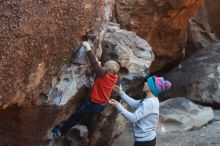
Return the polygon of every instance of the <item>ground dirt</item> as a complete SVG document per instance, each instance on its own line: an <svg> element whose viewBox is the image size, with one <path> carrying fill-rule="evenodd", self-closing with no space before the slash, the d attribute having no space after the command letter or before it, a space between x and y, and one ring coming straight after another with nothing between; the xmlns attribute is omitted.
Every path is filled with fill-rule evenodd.
<svg viewBox="0 0 220 146"><path fill-rule="evenodd" d="M220 110L216 110L214 111L215 115L215 119L211 122L204 126L200 128L188 131L182 132L174 132L163 135L158 134L157 137L157 142L156 146L220 146ZM133 146L133 137L132 128L131 124L128 124L125 130L121 136L117 139L115 141L113 145L114 146Z"/></svg>

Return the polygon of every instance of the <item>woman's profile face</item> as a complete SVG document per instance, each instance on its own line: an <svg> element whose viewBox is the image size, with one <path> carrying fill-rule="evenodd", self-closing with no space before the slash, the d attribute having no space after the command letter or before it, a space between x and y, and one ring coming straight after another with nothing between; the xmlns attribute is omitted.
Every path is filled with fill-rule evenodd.
<svg viewBox="0 0 220 146"><path fill-rule="evenodd" d="M149 86L147 82L144 83L143 92L148 92L149 90Z"/></svg>

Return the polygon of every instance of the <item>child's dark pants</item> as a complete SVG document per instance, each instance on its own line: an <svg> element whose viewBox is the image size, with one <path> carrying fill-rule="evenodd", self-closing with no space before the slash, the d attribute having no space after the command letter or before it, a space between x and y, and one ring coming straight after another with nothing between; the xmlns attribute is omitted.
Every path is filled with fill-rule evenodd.
<svg viewBox="0 0 220 146"><path fill-rule="evenodd" d="M82 117L86 115L90 115L95 113L99 113L103 111L104 107L104 105L102 105L95 103L92 102L88 99L86 99L76 111L76 112L71 115L60 129L61 134L64 135L79 121Z"/></svg>

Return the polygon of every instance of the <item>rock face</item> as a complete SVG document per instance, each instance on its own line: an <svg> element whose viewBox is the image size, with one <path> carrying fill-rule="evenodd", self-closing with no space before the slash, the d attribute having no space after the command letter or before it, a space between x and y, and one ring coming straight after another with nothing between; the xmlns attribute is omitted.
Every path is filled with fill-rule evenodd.
<svg viewBox="0 0 220 146"><path fill-rule="evenodd" d="M186 100L188 99L181 97L170 99L168 100L160 103L160 116L158 125L157 130L158 133L163 134L173 131L184 131L189 130L194 128L198 128L206 124L210 121L214 119L214 114L213 110L209 107L204 107L200 105L195 104L189 100Z"/></svg>
<svg viewBox="0 0 220 146"><path fill-rule="evenodd" d="M56 142L56 146L98 146L102 145L111 146L113 142L113 140L119 136L121 134L125 127L125 119L118 112L108 105L107 105L104 111L100 114L96 114L92 116L88 116L81 120L81 124L85 124L83 125L76 125L68 132L66 136L64 136L59 140ZM47 142L45 142L45 146Z"/></svg>
<svg viewBox="0 0 220 146"><path fill-rule="evenodd" d="M165 0L161 1L157 0L151 1L153 0L125 0L121 1L116 1L116 6L115 10L116 15L116 19L118 23L122 25L122 28L126 28L128 30L135 32L143 38L148 41L156 55L156 59L153 63L151 67L151 72L154 72L160 69L166 65L174 63L173 61L180 61L184 56L184 49L186 45L186 28L188 20L197 10L201 4L201 0Z"/></svg>
<svg viewBox="0 0 220 146"><path fill-rule="evenodd" d="M115 139L122 133L125 128L125 119L114 109L108 105L106 107L104 111L99 118L94 119L94 121L90 123L91 127L92 125L94 129L92 133L91 132L92 139L90 139L90 146L102 146L100 145L111 146L112 144L114 139ZM97 124L97 125L95 124L96 122Z"/></svg>
<svg viewBox="0 0 220 146"><path fill-rule="evenodd" d="M12 104L28 104L38 101L40 93L45 93L51 83L52 77L56 75L62 65L67 63L73 48L79 41L83 40L87 31L91 32L94 34L98 33L101 25L104 13L104 0L97 1L95 0L88 1L82 0L70 1L72 0L66 0L57 2L52 0L38 0L40 1L29 0L28 2L24 0L21 1L15 0L0 1L0 8L1 16L0 20L1 26L0 31L1 35L0 40L1 49L0 54L0 107L6 107Z"/></svg>
<svg viewBox="0 0 220 146"><path fill-rule="evenodd" d="M141 38L135 33L121 29L118 27L120 26L114 23L111 23L108 27L105 35L103 41L103 53L101 59L104 62L110 59L113 59L120 63L121 68L119 72L120 74L120 82L122 85L124 90L129 92L130 90L130 96L133 96L138 93L133 92L132 90L141 84L142 86L143 84L142 83L144 78L149 75L149 68L151 64L154 59L154 54L150 45L145 40Z"/></svg>
<svg viewBox="0 0 220 146"><path fill-rule="evenodd" d="M120 81L125 91L131 91L129 95L134 95L138 93L132 92L132 90L141 84L144 77L146 77L149 73L148 69L150 65L154 58L151 46L144 40L138 36L136 34L119 28L118 24L110 23L106 30L102 43L102 55L100 60L104 63L111 59L116 61L120 63L121 69L119 72L120 77ZM79 93L82 86L87 85L95 79L91 77L93 76L89 68L90 64L80 65L71 64L73 65L66 66L60 70L60 73L57 78L55 78L52 86L49 91L48 96L46 103L50 105L64 106L69 109L75 110L76 106L70 108L68 103L76 103L86 95L81 93ZM86 122L87 125L92 125L89 131L90 143L91 146L97 146L104 145L109 146L113 143L113 139L117 137L123 130L125 126L124 119L120 116L118 116L117 112L112 112L112 108L107 107L105 111L100 115L102 116L94 121ZM61 115L56 118L55 123L58 124L67 118L72 113L65 110L66 112L63 111ZM66 139L67 138L63 139L63 143L65 143Z"/></svg>
<svg viewBox="0 0 220 146"><path fill-rule="evenodd" d="M89 144L88 134L88 130L86 126L84 125L75 125L70 131L67 135L66 137L62 137L59 141L54 144L57 146L88 146ZM45 145L49 145L49 143L45 143Z"/></svg>
<svg viewBox="0 0 220 146"><path fill-rule="evenodd" d="M108 25L111 15L114 0L101 0L97 1L93 0L88 1L82 0L64 0L60 1L46 0L30 1L20 0L8 0L0 2L0 9L1 15L0 20L1 26L0 31L1 35L0 40L1 49L0 54L0 132L5 133L0 136L1 145L8 146L14 145L21 146L38 146L42 144L44 135L51 130L54 126L63 122L78 106L82 100L87 94L84 86L92 83L94 79L90 69L90 64L79 65L70 63L72 51L76 48L77 44L87 39L87 35L94 37L94 46L93 51L102 64L109 59L117 60L121 65L120 80L124 90L132 96L137 95L137 87L141 86L144 79L149 73L149 68L155 57L150 46L144 39L147 39L153 47L158 59L152 66L153 72L175 60L179 60L184 55L183 50L186 41L185 32L186 20L193 14L200 4L201 0L193 1L188 0L186 1L181 0L177 1L170 0L160 1L142 0L134 1L128 0L120 1L116 1L116 19L121 23L123 27L136 32L135 33L120 29L118 24L111 23ZM104 112L93 120L92 118L88 118L84 123L88 126L88 131L84 130L84 134L79 137L81 128L73 128L70 133L62 141L61 146L69 144L68 136L75 141L70 145L85 145L98 146L103 145L110 146L115 138L121 133L124 128L124 119L111 109L107 108ZM215 102L219 102L218 82L216 82L214 89L209 87L211 91L215 91L214 95L210 95L211 99L206 99L207 92L202 92L205 86L193 86L193 95L200 94L195 98ZM213 64L205 66L207 70L208 77L212 82L219 74L218 45L209 50L204 53L211 53L212 58L217 71L213 74L209 74L213 68ZM190 74L193 81L199 81Z"/></svg>
<svg viewBox="0 0 220 146"><path fill-rule="evenodd" d="M188 56L195 52L196 51L209 45L212 43L217 42L220 36L220 29L218 26L220 25L219 16L218 14L220 13L220 1L216 0L204 0L201 7L197 13L196 15L191 18L190 18L189 22L187 42L186 55Z"/></svg>
<svg viewBox="0 0 220 146"><path fill-rule="evenodd" d="M172 89L166 94L171 97L180 96L186 97L192 100L201 102L206 103L216 104L220 105L220 42L215 44L207 47L200 50L186 60L168 74L167 77L172 83Z"/></svg>
<svg viewBox="0 0 220 146"><path fill-rule="evenodd" d="M46 102L45 103L52 105L62 106L66 105L69 100L78 93L78 92L83 85L85 85L89 84L90 78L89 70L89 66L88 64L86 65L76 65L64 66L63 69L60 70L60 75L59 73L58 77L54 78L52 82L52 86L49 91L47 97L48 95L48 99L44 101Z"/></svg>
<svg viewBox="0 0 220 146"><path fill-rule="evenodd" d="M105 41L102 41L111 13L112 7L112 1L70 1L66 0L61 2L49 1L28 1L9 1L1 2L0 10L4 16L0 20L4 27L1 28L2 35L1 40L2 52L1 50L0 77L0 107L5 109L0 110L0 114L4 119L1 120L0 124L5 134L0 136L1 144L5 146L18 145L30 145L37 146L42 144L44 136L56 125L62 123L78 106L83 98L87 95L84 86L93 80L90 69L90 64L81 65L77 64L72 64L69 62L72 52L77 44L85 39L86 33L95 37L95 47L93 51L99 59L103 53L107 57L105 52L108 48L100 48L101 42L110 42L112 36L113 44L118 43L114 49L115 53L108 57L121 63L124 68L119 72L131 82L136 79L141 79L148 74L148 68L154 58L151 48L148 43L135 34L118 28L114 30L119 37L113 37L110 30L105 36ZM112 141L123 130L123 122L117 118L117 114L113 112L112 116L103 116L100 122L96 121L98 128L95 128L88 132L90 135L89 139L93 146L99 146L99 144L111 145ZM125 42L119 43L119 38ZM105 140L101 137L105 134ZM68 143L67 138L63 142ZM123 57L123 52L127 53ZM12 26L16 23L17 27ZM104 63L104 59L100 59ZM118 56L116 59L114 55ZM13 105L16 107L9 107ZM102 129L109 129L107 131Z"/></svg>
<svg viewBox="0 0 220 146"><path fill-rule="evenodd" d="M81 41L86 40L85 36L87 32L99 38L100 29L103 27L103 21L108 22L105 17L111 17L105 13L105 6L107 1L102 0L98 1L94 0L87 1L83 0L65 0L61 1L45 0L36 1L32 0L27 1L23 0L9 0L0 2L0 10L1 14L0 21L1 26L0 31L1 35L0 40L1 49L0 54L0 114L2 118L0 124L1 128L5 134L0 136L1 145L8 146L14 145L23 146L39 146L42 141L42 137L46 134L47 130L55 125L60 120L69 114L75 106L74 101L70 106L70 102L64 107L59 108L51 106L44 106L45 96L50 88L53 77L56 77L64 64L68 64L70 56L76 45ZM15 105L12 107L8 106Z"/></svg>
<svg viewBox="0 0 220 146"><path fill-rule="evenodd" d="M119 71L120 77L120 82L123 86L126 91L132 88L136 88L149 73L148 69L154 59L154 55L151 47L147 42L132 32L127 31L119 28L118 24L110 23L107 28L102 43L102 53L101 60L103 64L108 60L112 59L120 63L122 69ZM89 63L84 65L74 65L74 64L67 66L63 67L60 71L60 73L57 78L54 78L52 86L48 94L48 101L47 99L48 104L53 104L61 106L65 105L79 90L83 85L91 86L91 83L93 83L94 78L90 78L93 76L89 67ZM130 84L132 81L132 85Z"/></svg>

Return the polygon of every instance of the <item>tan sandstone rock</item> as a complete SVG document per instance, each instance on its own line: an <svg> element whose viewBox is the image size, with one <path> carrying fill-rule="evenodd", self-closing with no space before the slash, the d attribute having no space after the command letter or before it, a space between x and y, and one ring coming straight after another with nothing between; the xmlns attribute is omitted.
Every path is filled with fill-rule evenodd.
<svg viewBox="0 0 220 146"><path fill-rule="evenodd" d="M186 28L188 20L191 16L193 16L201 4L201 0L124 0L122 1L116 1L116 9L115 7L116 15L116 19L120 25L128 30L135 32L140 36L149 42L153 49L155 53L156 59L153 63L151 67L151 72L155 72L168 65L173 63L175 61L179 61L183 58L185 54L186 40Z"/></svg>
<svg viewBox="0 0 220 146"><path fill-rule="evenodd" d="M188 27L187 40L187 46L186 55L189 56L196 51L205 47L213 43L215 43L219 40L220 34L220 29L219 27L220 23L219 19L220 7L220 1L216 0L203 0L202 5L198 12L197 11L196 15L191 18L190 18Z"/></svg>

